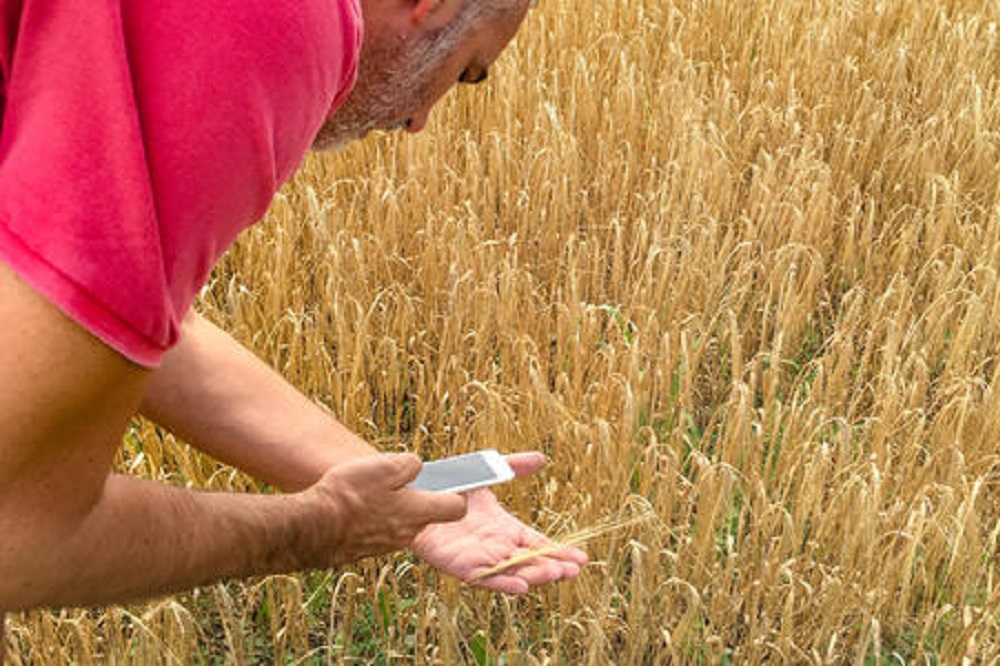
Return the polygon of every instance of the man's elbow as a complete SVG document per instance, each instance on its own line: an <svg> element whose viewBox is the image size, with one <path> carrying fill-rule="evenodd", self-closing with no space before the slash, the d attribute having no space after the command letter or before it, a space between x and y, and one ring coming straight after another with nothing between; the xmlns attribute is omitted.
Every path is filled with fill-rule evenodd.
<svg viewBox="0 0 1000 666"><path fill-rule="evenodd" d="M33 590L33 572L24 566L24 539L3 529L0 533L0 616L5 612L15 612L29 610L41 604L41 600L37 598L37 590Z"/></svg>
<svg viewBox="0 0 1000 666"><path fill-rule="evenodd" d="M0 613L25 611L35 608L62 605L71 590L60 589L60 572L71 565L67 557L74 534L78 533L86 518L86 512L62 512L39 506L37 502L0 497Z"/></svg>

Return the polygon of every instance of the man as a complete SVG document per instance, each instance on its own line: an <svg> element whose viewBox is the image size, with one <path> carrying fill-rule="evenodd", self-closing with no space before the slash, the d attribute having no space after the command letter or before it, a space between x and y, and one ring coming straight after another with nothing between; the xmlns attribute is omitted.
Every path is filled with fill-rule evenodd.
<svg viewBox="0 0 1000 666"><path fill-rule="evenodd" d="M225 334L188 310L212 265L240 230L260 217L278 186L291 175L310 144L333 149L374 129L422 129L435 102L456 82L478 83L523 21L528 0L376 0L224 1L0 0L0 106L0 531L0 609L106 604L181 590L227 577L320 568L409 547L440 570L466 580L524 548L544 543L544 539L504 511L488 490L462 496L405 489L421 467L414 455L382 455L310 402ZM292 492L284 495L244 495L190 491L108 472L124 427L137 410L214 456ZM577 575L587 556L570 548L477 583L509 594ZM540 453L509 457L518 475L531 474L545 463Z"/></svg>

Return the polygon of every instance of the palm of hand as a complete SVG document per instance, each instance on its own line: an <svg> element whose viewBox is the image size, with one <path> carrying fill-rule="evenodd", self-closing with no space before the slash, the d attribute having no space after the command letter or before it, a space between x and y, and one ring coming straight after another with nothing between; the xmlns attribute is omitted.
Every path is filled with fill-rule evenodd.
<svg viewBox="0 0 1000 666"><path fill-rule="evenodd" d="M467 493L468 511L464 518L455 522L430 524L415 539L413 549L420 557L439 570L482 587L512 594L526 593L531 587L577 576L588 557L577 548L566 548L532 559L492 576L476 581L477 576L521 551L550 544L546 538L517 519L501 507L494 494L485 488Z"/></svg>

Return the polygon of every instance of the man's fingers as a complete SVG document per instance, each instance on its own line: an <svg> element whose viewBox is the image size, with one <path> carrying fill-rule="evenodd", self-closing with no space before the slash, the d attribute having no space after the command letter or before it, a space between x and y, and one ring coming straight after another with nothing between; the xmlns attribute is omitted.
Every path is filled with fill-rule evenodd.
<svg viewBox="0 0 1000 666"><path fill-rule="evenodd" d="M409 490L424 506L424 517L428 523L451 522L464 518L467 512L467 501L464 496L454 493L434 492Z"/></svg>
<svg viewBox="0 0 1000 666"><path fill-rule="evenodd" d="M553 551L546 553L545 557L556 560L568 562L580 567L586 566L589 562L589 557L585 551L573 546L566 546ZM537 538L530 538L526 540L529 548L536 548L553 545L552 541L536 532Z"/></svg>
<svg viewBox="0 0 1000 666"><path fill-rule="evenodd" d="M549 556L541 556L478 582L484 587L514 593L519 592L511 592L512 582L518 580L522 581L525 589L544 585L561 580L569 580L577 577L581 571L581 566L573 562Z"/></svg>
<svg viewBox="0 0 1000 666"><path fill-rule="evenodd" d="M423 463L419 457L414 454L408 453L402 453L400 454L386 454L386 458L390 460L393 467L390 479L392 488L397 489L404 487L416 478L422 468Z"/></svg>
<svg viewBox="0 0 1000 666"><path fill-rule="evenodd" d="M578 567L586 566L589 562L589 556L581 549L574 547L567 547L550 554L551 557L574 564Z"/></svg>
<svg viewBox="0 0 1000 666"><path fill-rule="evenodd" d="M543 556L481 580L475 581L474 585L511 594L522 594L534 587L545 585L560 580L567 580L575 578L580 574L580 566L575 563Z"/></svg>
<svg viewBox="0 0 1000 666"><path fill-rule="evenodd" d="M581 567L589 564L589 558L585 551L573 546L567 546L546 554L547 558L548 557L571 562ZM528 528L523 531L521 535L521 545L525 548L539 548L552 545L552 540L548 537L534 529Z"/></svg>
<svg viewBox="0 0 1000 666"><path fill-rule="evenodd" d="M580 567L572 562L567 562L551 557L541 557L527 563L516 571L516 575L524 580L532 587L549 583L558 580L564 580L577 577L580 572Z"/></svg>
<svg viewBox="0 0 1000 666"><path fill-rule="evenodd" d="M514 472L516 477L523 477L532 475L542 469L547 463L547 459L545 455L539 452L528 452L511 454L506 456L506 460Z"/></svg>
<svg viewBox="0 0 1000 666"><path fill-rule="evenodd" d="M514 595L519 595L527 593L530 589L528 582L516 575L502 574L498 574L478 581L474 585L487 589Z"/></svg>

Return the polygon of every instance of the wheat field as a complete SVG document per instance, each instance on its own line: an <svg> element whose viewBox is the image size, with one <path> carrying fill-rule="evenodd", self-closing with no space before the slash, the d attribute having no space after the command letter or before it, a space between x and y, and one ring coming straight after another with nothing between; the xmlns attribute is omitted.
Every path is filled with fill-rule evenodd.
<svg viewBox="0 0 1000 666"><path fill-rule="evenodd" d="M555 537L642 511L653 518L603 533L585 544L593 562L578 579L513 599L446 580L405 552L335 571L230 582L131 607L30 613L8 617L8 661L13 664L111 663L830 664L980 664L1000 661L1000 57L998 0L615 0L608 2L543 1L483 86L449 95L422 136L376 136L338 156L311 156L259 226L246 233L219 266L197 307L384 450L411 449L428 458L480 448L545 451L552 461L544 474L497 491L515 513ZM117 465L136 474L197 487L268 491L144 422L134 422Z"/></svg>

